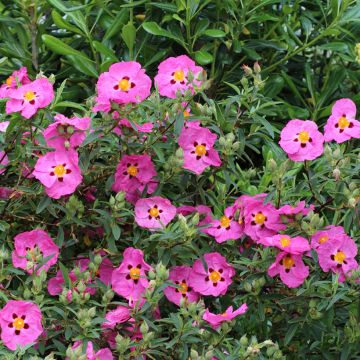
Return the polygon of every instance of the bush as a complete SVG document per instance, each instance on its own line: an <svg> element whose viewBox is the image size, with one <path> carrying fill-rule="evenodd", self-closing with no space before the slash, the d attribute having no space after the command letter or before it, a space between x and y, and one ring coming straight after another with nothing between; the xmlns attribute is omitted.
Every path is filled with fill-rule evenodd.
<svg viewBox="0 0 360 360"><path fill-rule="evenodd" d="M360 5L354 1L336 2L220 1L87 1L33 0L6 2L0 0L0 73L3 81L0 90L0 222L1 332L0 355L5 359L260 359L354 359L360 357L360 270L356 260L359 235L359 152L360 124L356 119L356 105L360 100L358 93L360 53L358 46Z"/></svg>

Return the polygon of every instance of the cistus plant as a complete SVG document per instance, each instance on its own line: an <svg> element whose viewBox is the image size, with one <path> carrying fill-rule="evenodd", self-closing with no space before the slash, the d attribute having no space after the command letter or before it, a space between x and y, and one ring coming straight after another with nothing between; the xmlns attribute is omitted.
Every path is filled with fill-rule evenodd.
<svg viewBox="0 0 360 360"><path fill-rule="evenodd" d="M359 71L359 4L354 1L309 2L249 1L90 1L30 0L9 2L0 0L0 287L0 357L5 359L142 360L353 359L360 357L360 267L358 263L359 222L359 153L360 123L357 118Z"/></svg>

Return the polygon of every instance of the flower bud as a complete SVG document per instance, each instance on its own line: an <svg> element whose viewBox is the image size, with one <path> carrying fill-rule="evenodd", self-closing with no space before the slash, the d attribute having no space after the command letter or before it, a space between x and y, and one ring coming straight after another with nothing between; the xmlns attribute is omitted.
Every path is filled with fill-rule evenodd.
<svg viewBox="0 0 360 360"><path fill-rule="evenodd" d="M66 130L67 134L71 135L73 134L75 130L73 126L70 125L66 127Z"/></svg>
<svg viewBox="0 0 360 360"><path fill-rule="evenodd" d="M254 72L257 74L261 72L261 68L257 60L254 64L253 69L254 67Z"/></svg>
<svg viewBox="0 0 360 360"><path fill-rule="evenodd" d="M332 173L332 176L336 179L334 180L339 181L341 173L340 169L339 168L335 168Z"/></svg>
<svg viewBox="0 0 360 360"><path fill-rule="evenodd" d="M100 265L102 262L102 258L100 254L97 254L94 258L94 262L96 265Z"/></svg>
<svg viewBox="0 0 360 360"><path fill-rule="evenodd" d="M144 320L140 326L140 331L144 336L147 332L148 334L149 328L149 327L147 323L146 324L146 320L145 322Z"/></svg>
<svg viewBox="0 0 360 360"><path fill-rule="evenodd" d="M248 337L247 339L246 335L243 335L240 339L240 344L243 346L247 346L249 341L248 342Z"/></svg>

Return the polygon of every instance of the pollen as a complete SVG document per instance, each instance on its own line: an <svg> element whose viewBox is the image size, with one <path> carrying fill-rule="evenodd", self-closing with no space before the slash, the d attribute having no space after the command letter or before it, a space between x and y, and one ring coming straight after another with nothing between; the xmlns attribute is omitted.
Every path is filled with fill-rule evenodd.
<svg viewBox="0 0 360 360"><path fill-rule="evenodd" d="M123 79L121 80L120 80L118 84L119 88L123 91L127 91L131 88L131 84L128 79Z"/></svg>
<svg viewBox="0 0 360 360"><path fill-rule="evenodd" d="M291 241L290 240L288 237L282 237L281 236L280 241L282 247L286 247L290 246Z"/></svg>
<svg viewBox="0 0 360 360"><path fill-rule="evenodd" d="M212 271L209 276L209 279L214 283L216 283L221 280L221 276L219 272L215 271Z"/></svg>
<svg viewBox="0 0 360 360"><path fill-rule="evenodd" d="M344 252L340 251L338 251L335 256L335 260L338 264L342 264L346 258L346 256Z"/></svg>
<svg viewBox="0 0 360 360"><path fill-rule="evenodd" d="M32 91L26 91L24 95L24 99L28 101L31 101L35 99L35 93Z"/></svg>
<svg viewBox="0 0 360 360"><path fill-rule="evenodd" d="M206 147L203 145L197 145L195 149L195 151L196 155L201 156L205 155L207 151L206 152Z"/></svg>
<svg viewBox="0 0 360 360"><path fill-rule="evenodd" d="M324 235L320 237L319 240L319 244L322 244L328 241L329 240L329 236L328 235Z"/></svg>
<svg viewBox="0 0 360 360"><path fill-rule="evenodd" d="M259 212L255 215L254 219L255 223L259 225L261 225L265 222L266 218L264 214L261 213L263 212Z"/></svg>
<svg viewBox="0 0 360 360"><path fill-rule="evenodd" d="M227 228L230 226L230 221L231 221L228 217L224 216L223 215L220 219L220 223L222 227Z"/></svg>
<svg viewBox="0 0 360 360"><path fill-rule="evenodd" d="M178 70L174 72L173 78L175 81L179 81L180 82L184 81L185 77L185 75L183 71L182 70Z"/></svg>
<svg viewBox="0 0 360 360"><path fill-rule="evenodd" d="M291 269L291 268L295 263L294 259L289 255L288 255L283 258L283 266L287 269Z"/></svg>
<svg viewBox="0 0 360 360"><path fill-rule="evenodd" d="M57 165L54 169L54 173L59 177L63 177L66 173L66 170L64 165L60 164L61 165Z"/></svg>
<svg viewBox="0 0 360 360"><path fill-rule="evenodd" d="M350 124L350 123L347 119L347 118L343 116L341 117L340 117L338 121L338 125L341 130L343 130L349 126Z"/></svg>
<svg viewBox="0 0 360 360"><path fill-rule="evenodd" d="M14 320L13 325L16 330L20 330L24 328L25 324L24 320L22 318L18 317Z"/></svg>
<svg viewBox="0 0 360 360"><path fill-rule="evenodd" d="M159 210L157 208L153 207L149 210L149 212L150 216L155 217L159 216Z"/></svg>
<svg viewBox="0 0 360 360"><path fill-rule="evenodd" d="M127 173L131 176L135 177L138 173L138 170L136 166L132 165L130 165L127 169Z"/></svg>
<svg viewBox="0 0 360 360"><path fill-rule="evenodd" d="M302 143L307 143L309 141L310 137L309 133L307 132L309 131L301 131L298 135L298 140Z"/></svg>
<svg viewBox="0 0 360 360"><path fill-rule="evenodd" d="M130 270L129 274L131 279L134 280L138 280L140 277L140 269L136 267L132 267Z"/></svg>

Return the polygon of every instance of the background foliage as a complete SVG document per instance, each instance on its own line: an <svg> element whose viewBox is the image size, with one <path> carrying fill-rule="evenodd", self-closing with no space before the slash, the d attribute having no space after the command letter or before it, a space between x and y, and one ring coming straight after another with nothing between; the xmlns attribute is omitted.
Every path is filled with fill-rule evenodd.
<svg viewBox="0 0 360 360"><path fill-rule="evenodd" d="M83 304L64 305L61 300L48 297L39 278L24 275L22 271L13 268L8 259L14 235L36 224L45 226L62 249L61 261L68 267L77 255L98 247L108 249L115 263L119 262L124 248L133 245L142 248L154 264L161 262L167 267L197 258L201 252L220 250L237 269L236 284L229 293L211 305L223 310L230 304L249 303L249 312L229 328L224 328L221 336L210 331L203 333L192 327L195 314L178 311L155 291L140 316L146 320L153 334L144 345L144 353L157 359L188 359L192 348L204 356L212 345L218 358L237 359L248 345L242 335L256 336L259 342L272 339L289 359L354 359L360 357L360 315L359 286L355 284L338 284L337 279L320 272L318 267L310 270L312 275L300 289L290 290L264 274L271 261L268 249L250 249L240 255L233 250L240 245L232 242L220 245L209 239L185 233L190 225L176 222L162 232L152 234L133 225L132 207L112 198L110 202L112 177L121 153L148 151L153 157L160 176L160 193L178 205L204 203L213 207L215 215L219 216L232 199L244 193L251 194L266 192L275 204L296 203L300 198L315 205L315 215L304 220L294 232L311 233L327 224L342 225L355 241L359 240L358 194L359 152L355 141L340 145L331 144L322 158L310 167L300 163L290 163L277 144L279 132L290 118L313 119L321 128L327 118L334 100L347 96L360 104L359 88L360 70L355 47L360 35L360 4L356 1L309 1L237 0L120 1L0 0L0 74L3 81L15 69L25 65L34 78L39 71L56 79L57 96L50 109L43 111L35 126L42 128L50 122L54 113L89 115L98 76L114 62L133 59L141 63L152 78L156 73L158 64L166 57L187 54L206 69L210 80L208 90L195 99L200 105L194 111L204 124L223 137L231 133L241 146L235 153L228 153L225 146L221 148L225 166L199 178L174 172L165 164L177 147L173 141L160 142L161 134L178 135L182 119L177 119L173 102L155 98L142 104L128 118L139 123L161 119L169 112L172 126L162 128L150 135L146 142L115 142L112 136L98 137L99 132L91 133L82 146L81 164L85 177L80 189L69 201L53 201L44 195L38 182L24 178L15 167L24 161L34 164L33 143L20 144L20 134L29 129L29 123L17 115L5 116L1 110L0 120L12 120L9 129L0 139L15 155L11 171L1 178L1 185L16 186L23 196L0 202L1 279L5 289L0 295L3 303L14 294L43 302L48 323L58 323L63 327L53 332L49 341L23 355L13 355L1 347L0 353L9 358L36 355L42 358L52 350L62 359L67 347L75 337L100 338L99 320L109 304L102 299L107 289L101 289L99 296ZM98 311L87 328L74 314L93 307ZM98 184L97 201L91 205L83 202L83 195L89 187ZM261 65L261 76L244 76L243 63L251 67L256 60ZM111 127L108 119L92 116L93 122L106 133ZM163 320L154 323L148 315L159 301ZM104 237L89 236L89 229L96 230L100 225L105 229ZM263 351L262 355L241 355L245 358L273 356ZM224 347L230 355L223 355Z"/></svg>

